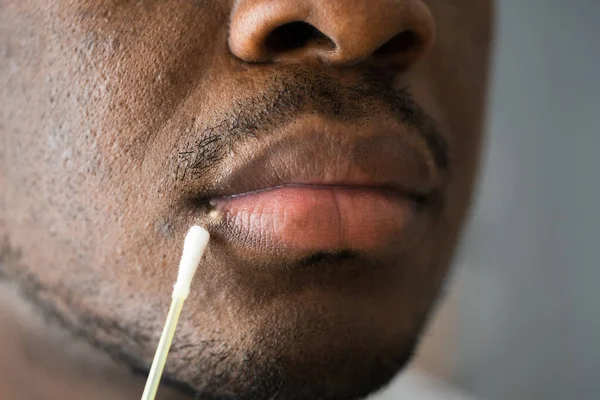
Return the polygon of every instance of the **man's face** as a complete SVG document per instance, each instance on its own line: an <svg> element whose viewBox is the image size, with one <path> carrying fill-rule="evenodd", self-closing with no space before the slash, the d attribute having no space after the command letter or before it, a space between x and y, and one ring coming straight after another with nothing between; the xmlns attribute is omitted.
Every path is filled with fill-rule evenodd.
<svg viewBox="0 0 600 400"><path fill-rule="evenodd" d="M1 152L0 189L4 195L0 219L3 275L18 282L38 304L101 348L142 371L149 367L167 310L184 234L193 223L206 226L213 236L195 279L167 362L166 377L209 398L347 399L362 396L388 381L409 358L446 273L471 192L479 148L490 23L490 3L482 0L351 0L342 1L250 0L91 1L2 1L0 17L1 134L6 143Z"/></svg>

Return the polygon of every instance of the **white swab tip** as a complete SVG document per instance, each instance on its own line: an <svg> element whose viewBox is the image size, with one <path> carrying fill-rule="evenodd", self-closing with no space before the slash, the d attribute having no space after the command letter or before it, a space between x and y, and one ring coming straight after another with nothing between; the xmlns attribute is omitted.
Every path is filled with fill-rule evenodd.
<svg viewBox="0 0 600 400"><path fill-rule="evenodd" d="M192 279L195 273L199 263L205 251L209 241L210 236L207 230L199 226L192 226L189 230L185 238L182 255L179 267L177 280L174 286L173 296L180 296L187 297Z"/></svg>

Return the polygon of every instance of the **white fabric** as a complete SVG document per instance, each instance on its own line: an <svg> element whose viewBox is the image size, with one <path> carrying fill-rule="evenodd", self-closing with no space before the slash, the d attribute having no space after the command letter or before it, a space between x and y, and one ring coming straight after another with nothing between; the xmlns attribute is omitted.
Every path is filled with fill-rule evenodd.
<svg viewBox="0 0 600 400"><path fill-rule="evenodd" d="M369 397L368 400L476 400L475 398L453 387L448 384L425 373L414 369L409 369L391 382L389 386L381 391Z"/></svg>

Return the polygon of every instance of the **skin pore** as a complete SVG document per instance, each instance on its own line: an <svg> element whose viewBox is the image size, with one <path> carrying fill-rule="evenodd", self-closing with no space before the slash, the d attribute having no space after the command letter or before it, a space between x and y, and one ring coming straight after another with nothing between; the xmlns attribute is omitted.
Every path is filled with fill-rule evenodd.
<svg viewBox="0 0 600 400"><path fill-rule="evenodd" d="M69 343L82 342L102 367L91 368L88 389L67 383L68 395L41 390L50 399L112 389L111 397L130 398L140 392L164 321L184 235L191 224L202 224L211 231L212 239L185 306L165 371L167 389L160 389L164 398L239 399L308 399L341 400L361 398L388 382L409 360L444 281L468 206L479 158L491 27L491 2L478 0L357 0L337 1L281 0L58 1L52 2L0 0L0 132L4 142L0 152L0 277L29 303L27 314L43 314L46 319L28 325L3 315L5 337L34 337L58 323L59 337L41 364L79 366L83 357L66 354ZM264 202L234 196L273 186L272 182L294 185ZM76 382L71 371L41 380L28 366L18 369L21 382ZM13 360L26 360L31 340L15 340ZM10 385L0 378L0 393L26 393L27 383ZM95 385L90 377L102 376L111 389ZM368 219L382 210L395 218ZM214 221L208 214L217 207L223 218ZM305 212L308 198L318 205Z"/></svg>

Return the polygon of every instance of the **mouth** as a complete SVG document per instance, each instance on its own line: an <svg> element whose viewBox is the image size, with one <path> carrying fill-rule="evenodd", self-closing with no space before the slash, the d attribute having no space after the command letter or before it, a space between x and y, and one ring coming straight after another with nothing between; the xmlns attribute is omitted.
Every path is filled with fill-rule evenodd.
<svg viewBox="0 0 600 400"><path fill-rule="evenodd" d="M226 171L212 180L212 189L206 190L206 186L188 192L187 200L202 218L217 209L218 219L204 218L212 231L229 243L261 253L277 253L302 257L319 252L332 253L349 250L368 253L397 247L413 238L415 231L413 227L421 225L442 183L443 174L426 142L420 139L416 132L389 121L361 126L323 120L316 116L306 116L283 128L279 135L252 142L231 152L230 157L222 162Z"/></svg>
<svg viewBox="0 0 600 400"><path fill-rule="evenodd" d="M250 242L269 248L299 252L338 251L348 249L367 251L375 249L406 228L415 216L418 209L418 203L412 198L387 189L347 185L284 185L280 186L212 200L213 206L222 213L226 225L244 233Z"/></svg>

